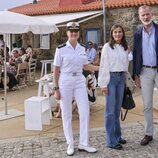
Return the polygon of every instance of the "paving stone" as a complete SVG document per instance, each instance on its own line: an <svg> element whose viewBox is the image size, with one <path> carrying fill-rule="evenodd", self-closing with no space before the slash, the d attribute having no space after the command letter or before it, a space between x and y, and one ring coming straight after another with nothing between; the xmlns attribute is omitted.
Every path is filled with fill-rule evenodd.
<svg viewBox="0 0 158 158"><path fill-rule="evenodd" d="M126 124L122 126L122 131L123 137L127 140L127 144L123 145L124 149L119 151L113 149L107 148L105 143L106 141L105 132L104 128L102 128L94 129L90 130L90 144L98 149L98 153L92 154L84 152L79 152L77 148L78 146L79 135L76 131L74 134L75 150L74 158L158 158L158 121L157 119L154 123L154 139L149 145L145 146L144 147L140 145L140 142L144 135L144 127L143 123L140 122L131 124ZM37 137L29 137L13 139L7 139L0 141L0 158L66 158L70 157L66 155L66 151L67 147L63 134L61 133L55 135L50 133L48 134L41 135Z"/></svg>

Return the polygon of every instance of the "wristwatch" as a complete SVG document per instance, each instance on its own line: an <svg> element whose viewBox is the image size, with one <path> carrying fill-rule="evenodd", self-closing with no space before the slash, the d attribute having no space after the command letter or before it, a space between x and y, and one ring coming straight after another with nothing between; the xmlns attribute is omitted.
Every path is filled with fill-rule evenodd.
<svg viewBox="0 0 158 158"><path fill-rule="evenodd" d="M53 87L53 89L54 91L59 90L59 87Z"/></svg>

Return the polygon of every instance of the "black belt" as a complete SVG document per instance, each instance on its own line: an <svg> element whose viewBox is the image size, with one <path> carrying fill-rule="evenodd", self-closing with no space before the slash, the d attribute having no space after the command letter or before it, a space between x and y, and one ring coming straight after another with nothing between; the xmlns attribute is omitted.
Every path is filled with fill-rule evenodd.
<svg viewBox="0 0 158 158"><path fill-rule="evenodd" d="M148 68L154 69L158 68L158 66L153 66L143 65L143 67Z"/></svg>
<svg viewBox="0 0 158 158"><path fill-rule="evenodd" d="M110 72L110 74L123 74L125 72L123 71L119 72Z"/></svg>
<svg viewBox="0 0 158 158"><path fill-rule="evenodd" d="M109 72L112 73L124 73L124 71L119 71L121 72Z"/></svg>

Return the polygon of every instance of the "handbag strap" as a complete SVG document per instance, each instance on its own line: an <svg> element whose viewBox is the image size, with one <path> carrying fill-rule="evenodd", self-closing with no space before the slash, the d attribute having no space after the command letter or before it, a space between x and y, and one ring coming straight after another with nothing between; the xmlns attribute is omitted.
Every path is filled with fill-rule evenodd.
<svg viewBox="0 0 158 158"><path fill-rule="evenodd" d="M124 117L123 115L123 111L121 109L121 121L124 121L128 112L128 108L125 112Z"/></svg>

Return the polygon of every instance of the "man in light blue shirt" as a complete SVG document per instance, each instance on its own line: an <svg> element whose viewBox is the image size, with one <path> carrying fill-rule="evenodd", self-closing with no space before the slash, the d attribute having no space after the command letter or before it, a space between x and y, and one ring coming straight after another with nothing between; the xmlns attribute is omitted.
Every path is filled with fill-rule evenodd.
<svg viewBox="0 0 158 158"><path fill-rule="evenodd" d="M139 8L138 12L140 21L142 22L143 26L139 28L138 29L135 33L134 35L133 64L133 73L135 77L135 83L137 87L141 88L144 109L145 125L145 135L140 144L143 146L148 145L153 139L154 128L153 119L153 96L154 88L155 84L158 88L158 24L154 23L151 8L148 6L144 5Z"/></svg>
<svg viewBox="0 0 158 158"><path fill-rule="evenodd" d="M155 38L155 27L153 26L153 22L150 27L150 28L149 32L146 31L144 27L143 26L142 37L143 35L142 42L142 51L143 61L143 65L152 66L156 66L156 51L155 47L156 49Z"/></svg>
<svg viewBox="0 0 158 158"><path fill-rule="evenodd" d="M86 52L88 60L90 63L93 63L96 57L97 52L96 51L93 47L93 44L90 40L88 43L88 48Z"/></svg>

